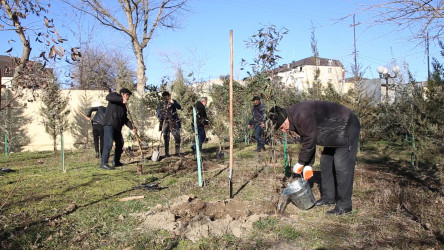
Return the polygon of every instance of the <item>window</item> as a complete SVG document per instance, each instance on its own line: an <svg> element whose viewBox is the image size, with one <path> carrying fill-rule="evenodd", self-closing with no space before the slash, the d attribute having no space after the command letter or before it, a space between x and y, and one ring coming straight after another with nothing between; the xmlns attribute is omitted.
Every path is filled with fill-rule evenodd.
<svg viewBox="0 0 444 250"><path fill-rule="evenodd" d="M330 58L328 61L328 66L332 66L332 60Z"/></svg>
<svg viewBox="0 0 444 250"><path fill-rule="evenodd" d="M328 73L332 74L330 73L332 73L332 68L328 68Z"/></svg>

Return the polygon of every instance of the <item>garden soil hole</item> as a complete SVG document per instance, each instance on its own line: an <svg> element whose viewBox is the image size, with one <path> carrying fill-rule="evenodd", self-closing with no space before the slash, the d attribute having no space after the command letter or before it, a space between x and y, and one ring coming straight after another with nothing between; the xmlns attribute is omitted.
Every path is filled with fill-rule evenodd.
<svg viewBox="0 0 444 250"><path fill-rule="evenodd" d="M150 230L157 229L161 229L169 231L170 233L184 237L194 242L198 241L202 237L216 236L221 236L225 234L232 234L239 238L250 232L253 228L253 224L261 219L269 216L274 213L274 207L266 204L259 204L247 201L239 201L234 199L206 202L191 195L183 195L178 197L169 205L163 206L159 204L155 207L144 213L131 214L141 220L140 229L146 229Z"/></svg>

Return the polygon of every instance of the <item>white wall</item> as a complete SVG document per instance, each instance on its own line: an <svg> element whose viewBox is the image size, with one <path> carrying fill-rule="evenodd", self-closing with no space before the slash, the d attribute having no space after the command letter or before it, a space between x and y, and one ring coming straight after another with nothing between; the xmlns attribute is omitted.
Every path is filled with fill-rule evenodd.
<svg viewBox="0 0 444 250"><path fill-rule="evenodd" d="M20 104L13 108L23 108L23 115L31 120L28 124L18 124L18 126L24 126L23 128L30 141L27 145L21 145L24 152L25 151L42 151L53 150L53 142L51 138L46 132L43 123L42 124L43 119L40 114L40 109L42 105L41 99L37 97L35 101L29 102L28 100L33 100L31 91L27 90L24 92L24 96L19 99ZM87 128L92 126L86 119L79 119L80 115L76 112L80 108L82 112L86 114L94 102L101 102L103 106L108 106L105 98L108 93L107 91L95 90L62 90L62 94L69 97L70 100L68 109L70 110L69 119L70 126L82 126ZM64 132L64 149L74 149L75 138L69 129ZM154 138L159 138L160 133L154 128L139 128L149 132L146 132ZM125 125L122 133L125 140L127 139L127 134L132 133ZM89 133L84 136L90 136L89 141L93 142L92 134L90 129ZM60 138L57 138L57 148L60 148ZM42 93L41 90L34 92L40 97ZM125 146L131 146L131 142L126 141ZM86 103L82 103L82 99L86 100ZM154 116L147 119L156 119ZM1 92L5 91L4 87Z"/></svg>

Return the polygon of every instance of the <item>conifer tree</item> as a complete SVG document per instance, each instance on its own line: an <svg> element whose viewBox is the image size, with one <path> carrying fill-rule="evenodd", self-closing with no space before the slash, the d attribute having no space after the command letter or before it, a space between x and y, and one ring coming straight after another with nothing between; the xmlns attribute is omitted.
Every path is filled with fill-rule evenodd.
<svg viewBox="0 0 444 250"><path fill-rule="evenodd" d="M58 83L54 82L44 89L42 96L43 105L40 109L40 113L43 119L43 123L46 131L50 136L53 141L53 147L55 153L57 150L57 136L63 131L67 130L69 124L67 119L70 112L68 108L69 98L62 95L60 88Z"/></svg>

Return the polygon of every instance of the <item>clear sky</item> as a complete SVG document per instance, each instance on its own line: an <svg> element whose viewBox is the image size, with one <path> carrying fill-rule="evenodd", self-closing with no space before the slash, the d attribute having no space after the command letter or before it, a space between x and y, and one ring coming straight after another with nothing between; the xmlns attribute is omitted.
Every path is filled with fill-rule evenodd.
<svg viewBox="0 0 444 250"><path fill-rule="evenodd" d="M158 84L163 76L171 76L175 74L171 64L166 62L166 55L170 60L181 64L187 74L193 71L195 77L201 80L215 79L222 75L228 75L230 71L230 42L229 32L233 29L234 39L234 78L239 79L246 76L246 72L240 70L240 62L243 58L250 62L254 57L254 51L246 48L245 42L261 28L272 24L279 28L284 27L289 30L279 45L280 65L312 56L311 45L311 34L314 27L320 57L341 60L346 70L346 77L351 76L351 67L354 61L353 51L354 49L353 18L349 17L339 22L339 18L349 15L361 8L356 0L275 1L271 0L190 0L189 5L191 12L181 18L183 28L178 30L158 30L145 52L148 84ZM356 21L356 46L358 53L358 62L365 70L365 78L379 78L376 69L379 65L389 66L394 60L401 68L406 62L417 81L422 81L427 79L427 61L424 42L410 39L411 33L405 29L400 31L389 25L369 26L368 16L363 13L357 13ZM94 35L94 42L106 48L117 48L128 56L135 68L135 60L129 44L122 35L113 30L100 28ZM72 38L69 30L78 30L76 25L80 20L72 20L72 13L65 9L53 14L58 31L70 39L69 46L76 46L76 40ZM435 57L443 61L436 41L430 41L430 58ZM11 35L1 32L0 49L2 54L10 47L7 42ZM38 54L40 50L34 49L33 53Z"/></svg>

